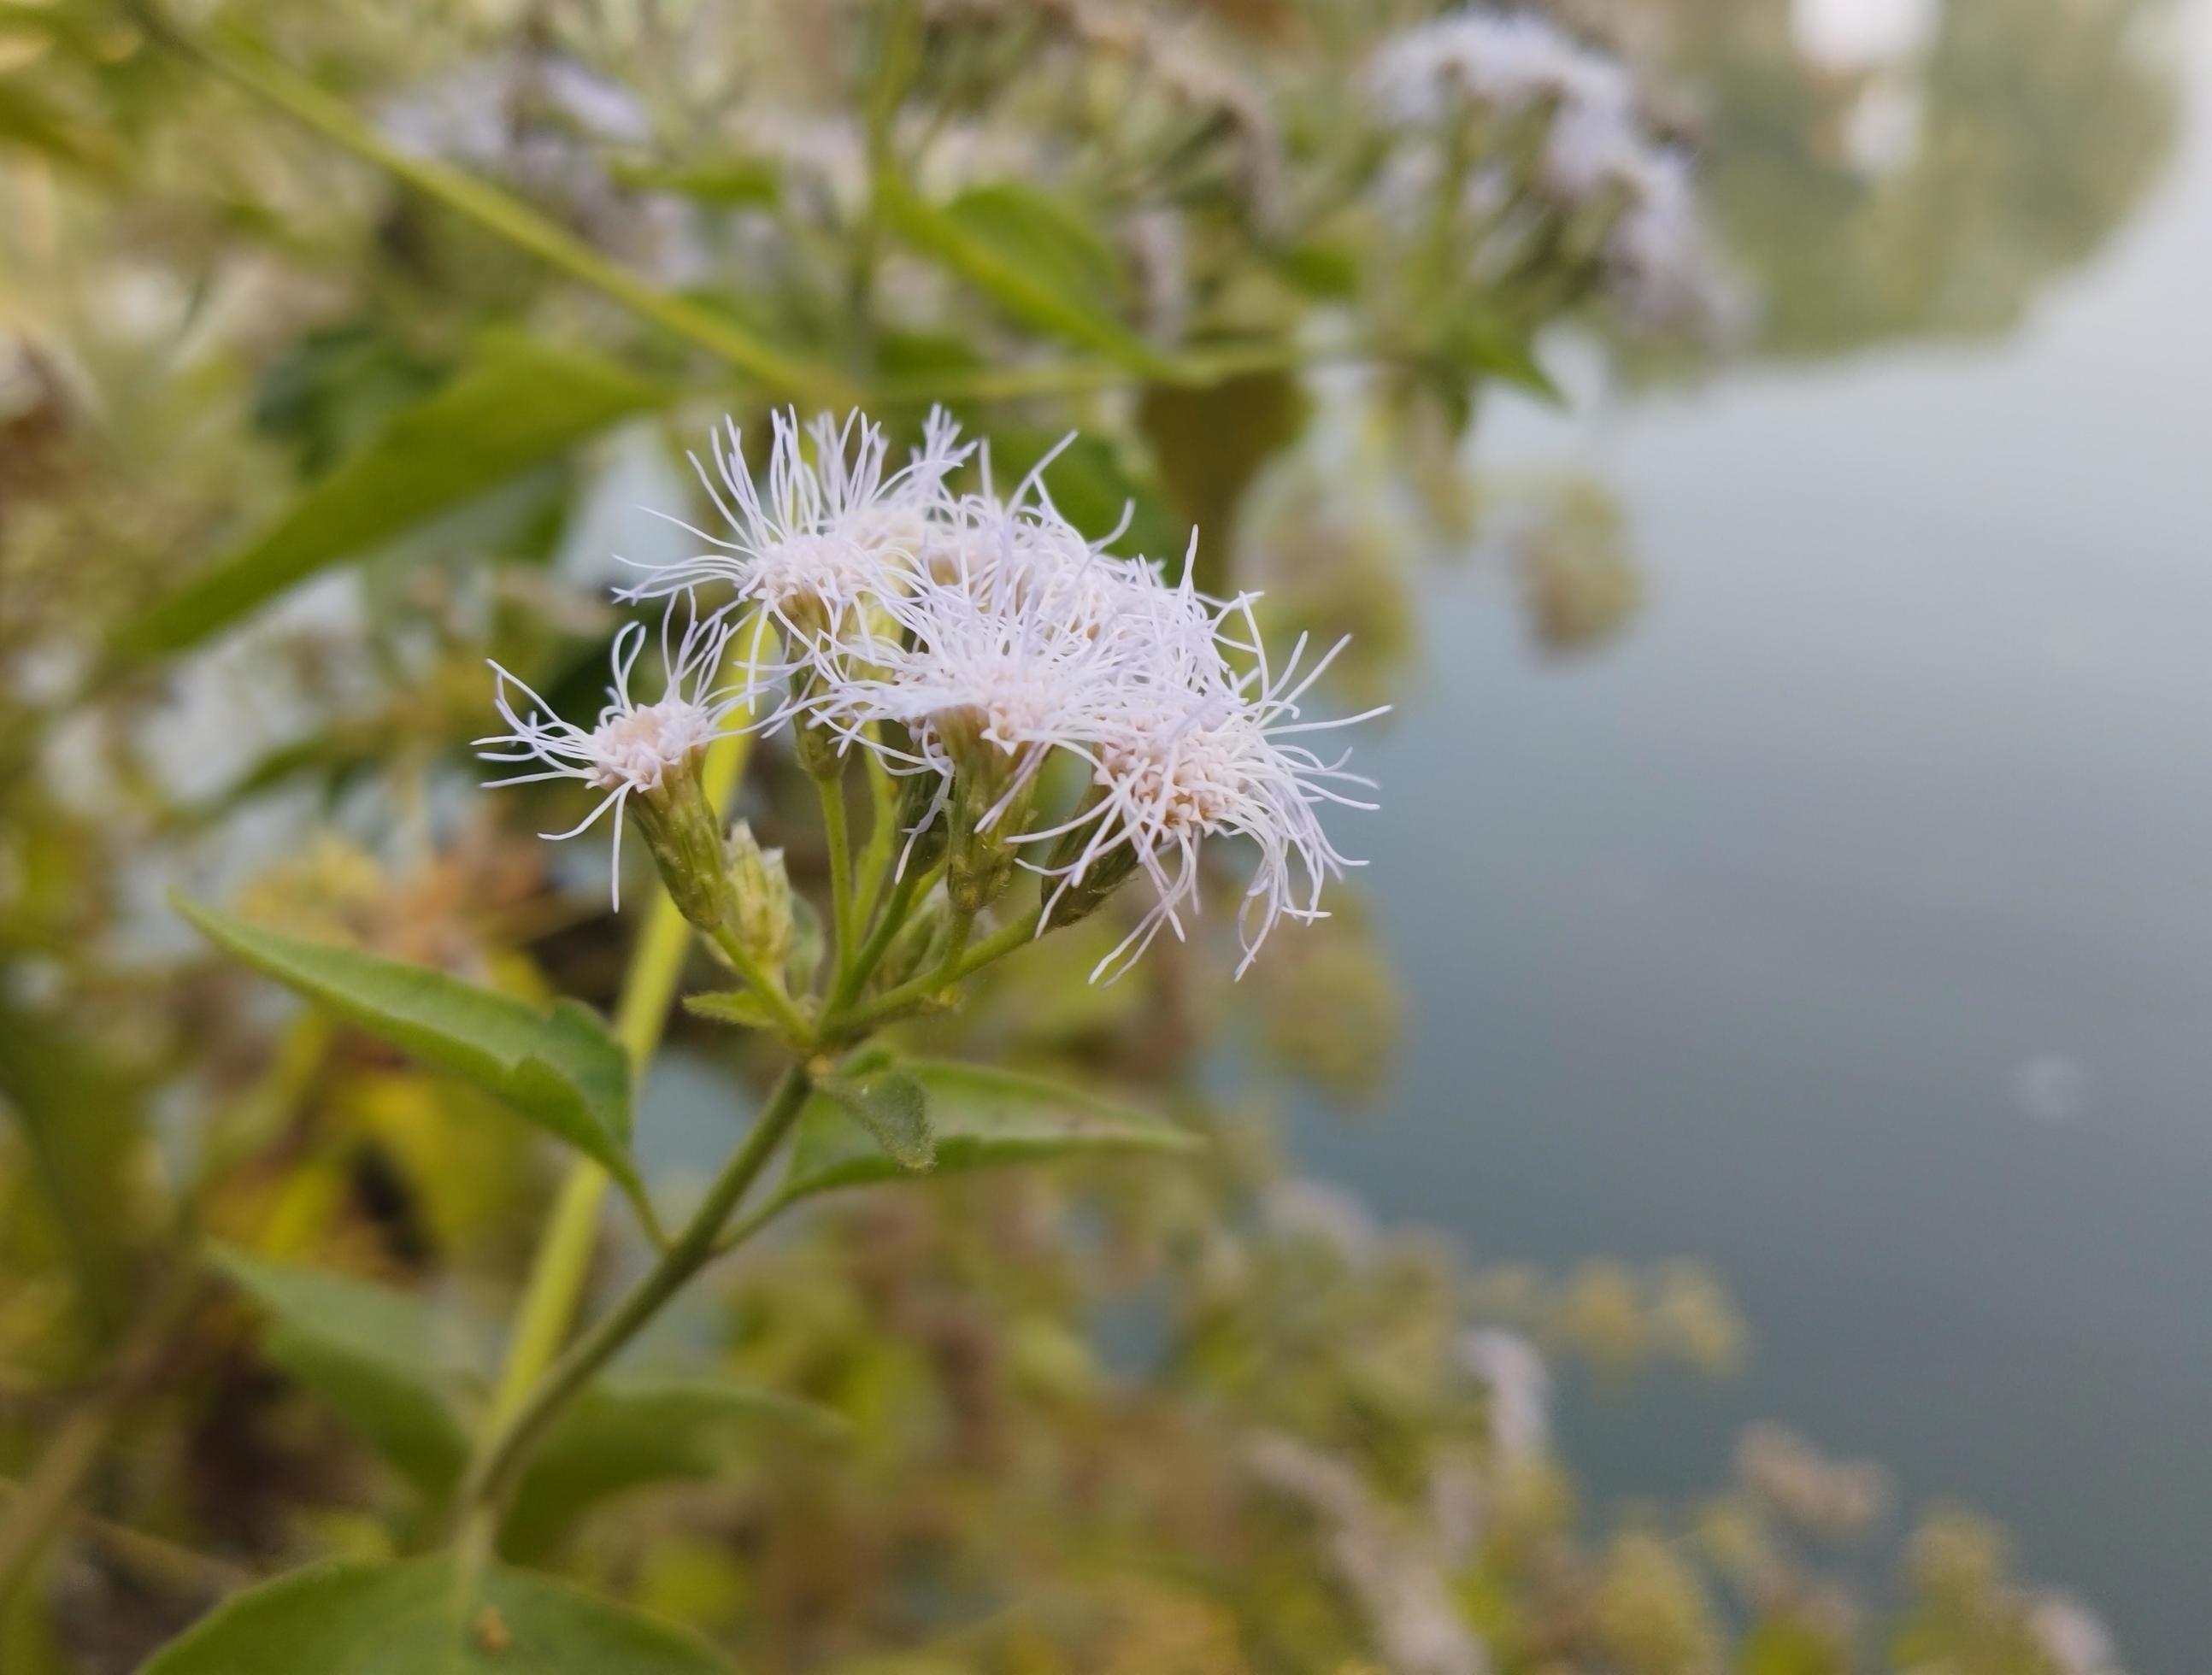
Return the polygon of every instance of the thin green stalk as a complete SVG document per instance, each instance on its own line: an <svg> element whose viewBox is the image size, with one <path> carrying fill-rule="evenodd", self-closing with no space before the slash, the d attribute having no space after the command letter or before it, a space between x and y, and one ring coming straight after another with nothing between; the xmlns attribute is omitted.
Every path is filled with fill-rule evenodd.
<svg viewBox="0 0 2212 1675"><path fill-rule="evenodd" d="M936 993L963 977L1018 948L1033 938L1042 913L1041 906L1006 925L980 943L951 955L933 971L875 998L839 1022L840 1031L850 1033Z"/></svg>
<svg viewBox="0 0 2212 1675"><path fill-rule="evenodd" d="M824 1033L835 1027L838 1017L853 1003L904 925L914 902L937 875L935 868L926 873L915 867L899 877L866 944L860 949L850 968L842 974L823 1010Z"/></svg>
<svg viewBox="0 0 2212 1675"><path fill-rule="evenodd" d="M104 1385L76 1405L64 1419L10 1502L4 1520L0 1520L0 1609L24 1581L54 1532L69 1515L83 1483L100 1458L131 1408L159 1371L178 1335L191 1320L206 1289L205 1273L193 1266L163 1288L118 1352Z"/></svg>
<svg viewBox="0 0 2212 1675"><path fill-rule="evenodd" d="M137 1575L179 1594L198 1592L220 1595L240 1591L261 1579L254 1570L114 1521L78 1510L71 1520L77 1532ZM0 1478L0 1508L18 1505L27 1485Z"/></svg>
<svg viewBox="0 0 2212 1675"><path fill-rule="evenodd" d="M129 1394L118 1383L76 1407L61 1423L0 1523L0 1608L3 1608L27 1577L50 1537L68 1515L82 1481L103 1453L123 1415Z"/></svg>
<svg viewBox="0 0 2212 1675"><path fill-rule="evenodd" d="M471 1465L455 1502L464 1518L460 1539L465 1556L475 1560L489 1556L501 1507L528 1450L570 1399L653 1318L682 1286L717 1253L718 1237L805 1108L811 1084L805 1068L794 1065L785 1075L691 1219L629 1294L550 1367L519 1405L492 1429Z"/></svg>
<svg viewBox="0 0 2212 1675"><path fill-rule="evenodd" d="M857 922L867 925L877 907L897 847L899 789L878 750L869 749L863 752L870 798L871 823L869 838L861 853L857 882ZM871 745L878 741L880 730L872 722L866 729Z"/></svg>
<svg viewBox="0 0 2212 1675"><path fill-rule="evenodd" d="M155 37L277 108L335 143L676 336L684 338L776 390L841 406L855 396L844 374L830 367L787 356L735 322L679 296L665 294L496 187L445 164L404 151L313 82L272 58L228 28L215 40L194 34L143 0L133 8Z"/></svg>
<svg viewBox="0 0 2212 1675"><path fill-rule="evenodd" d="M836 950L833 968L841 980L857 951L858 933L855 923L853 870L841 760L837 774L817 774L815 780L822 813L829 865Z"/></svg>

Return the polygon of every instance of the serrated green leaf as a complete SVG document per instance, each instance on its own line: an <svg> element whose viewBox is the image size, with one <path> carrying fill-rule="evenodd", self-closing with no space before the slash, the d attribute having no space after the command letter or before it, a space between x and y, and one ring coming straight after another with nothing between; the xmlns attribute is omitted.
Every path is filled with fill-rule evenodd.
<svg viewBox="0 0 2212 1675"><path fill-rule="evenodd" d="M902 1170L921 1172L932 1167L935 1160L935 1144L926 1089L917 1077L902 1068L883 1068L847 1077L823 1077L816 1084L822 1094L835 1101L873 1137L878 1145Z"/></svg>
<svg viewBox="0 0 2212 1675"><path fill-rule="evenodd" d="M927 203L893 179L879 183L878 201L886 220L901 237L984 292L1014 318L1033 329L1099 352L1119 363L1156 376L1170 375L1166 359L1123 322L1119 311L1113 249L1068 205L1027 185L1002 182L970 190L941 207Z"/></svg>
<svg viewBox="0 0 2212 1675"><path fill-rule="evenodd" d="M228 1600L151 1659L140 1675L733 1675L732 1666L691 1634L548 1578L494 1564L468 1572L452 1557L441 1555L398 1563L321 1565L286 1575Z"/></svg>
<svg viewBox="0 0 2212 1675"><path fill-rule="evenodd" d="M954 1173L1043 1161L1073 1155L1121 1151L1186 1152L1197 1149L1197 1138L1161 1119L1040 1077L975 1065L932 1061L906 1061L902 1068L920 1083L927 1099L934 1135L934 1168L938 1173ZM817 1094L800 1116L789 1170L778 1198L786 1203L842 1187L899 1179L905 1173L837 1100Z"/></svg>
<svg viewBox="0 0 2212 1675"><path fill-rule="evenodd" d="M521 1114L599 1162L644 1207L644 1194L628 1151L632 1077L629 1058L593 1012L573 1000L558 1002L550 1013L437 971L267 931L177 897L177 909L215 943L259 970L427 1064L457 1074L507 1101Z"/></svg>
<svg viewBox="0 0 2212 1675"><path fill-rule="evenodd" d="M696 1016L745 1029L773 1029L780 1027L779 1021L763 998L752 990L736 990L699 993L683 997L684 1009Z"/></svg>
<svg viewBox="0 0 2212 1675"><path fill-rule="evenodd" d="M826 1439L842 1435L847 1428L842 1417L817 1405L735 1384L704 1379L611 1382L587 1391L565 1412L533 1453L507 1520L506 1551L519 1557L544 1551L582 1511L603 1498L646 1484L712 1478L724 1468L733 1444L762 1425Z"/></svg>
<svg viewBox="0 0 2212 1675"><path fill-rule="evenodd" d="M411 1480L434 1499L448 1492L465 1465L471 1441L453 1394L478 1372L463 1334L416 1296L331 1272L262 1260L232 1247L215 1245L209 1253L214 1264L270 1317L271 1329L265 1348L271 1359L324 1398Z"/></svg>
<svg viewBox="0 0 2212 1675"><path fill-rule="evenodd" d="M561 455L622 418L662 405L674 393L592 355L501 334L485 338L473 363L443 389L397 416L376 441L307 491L265 536L122 626L113 649L128 657L158 656L186 648L332 563L359 555Z"/></svg>

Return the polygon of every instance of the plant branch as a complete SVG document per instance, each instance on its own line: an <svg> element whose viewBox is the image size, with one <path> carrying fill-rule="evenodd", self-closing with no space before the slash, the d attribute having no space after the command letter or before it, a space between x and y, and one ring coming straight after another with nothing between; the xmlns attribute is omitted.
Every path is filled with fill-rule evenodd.
<svg viewBox="0 0 2212 1675"><path fill-rule="evenodd" d="M903 873L894 883L891 893L866 944L860 949L851 967L841 977L824 1009L823 1025L824 1034L835 1028L838 1017L853 1003L902 927L915 900L937 874L933 868L926 874L919 867Z"/></svg>
<svg viewBox="0 0 2212 1675"><path fill-rule="evenodd" d="M488 1555L498 1514L529 1448L586 1382L647 1324L691 1277L714 1258L721 1231L800 1114L811 1086L805 1067L794 1065L783 1077L695 1214L662 1256L620 1303L554 1362L521 1403L492 1429L471 1465L455 1502L464 1518L461 1542L477 1558Z"/></svg>
<svg viewBox="0 0 2212 1675"><path fill-rule="evenodd" d="M490 1410L489 1423L495 1425L509 1417L559 1350L569 1329L586 1283L609 1176L588 1158L573 1163L547 1222L523 1296ZM665 891L656 892L632 954L617 1010L613 1032L631 1059L633 1088L641 1088L673 1005L692 930ZM750 736L738 735L715 743L702 768L702 783L710 806L723 808L743 770L750 749Z"/></svg>
<svg viewBox="0 0 2212 1675"><path fill-rule="evenodd" d="M857 1008L840 1023L841 1030L850 1031L878 1022L943 990L947 986L1018 948L1033 938L1043 911L1041 906L999 929L983 941L952 953L933 971L898 986Z"/></svg>
<svg viewBox="0 0 2212 1675"><path fill-rule="evenodd" d="M842 758L837 773L813 775L822 814L832 898L832 921L835 937L835 957L832 968L840 986L857 950L858 932L855 917L852 855L848 826Z"/></svg>
<svg viewBox="0 0 2212 1675"><path fill-rule="evenodd" d="M763 998L793 1047L803 1052L811 1045L815 1032L812 1022L789 993L778 974L769 971L746 949L733 927L725 922L712 932L712 940L743 980Z"/></svg>
<svg viewBox="0 0 2212 1675"><path fill-rule="evenodd" d="M195 1265L164 1289L118 1350L107 1381L70 1411L15 1495L0 1525L0 1611L24 1581L53 1532L69 1516L82 1484L100 1460L131 1405L156 1376L178 1333L191 1318L204 1293L205 1277Z"/></svg>

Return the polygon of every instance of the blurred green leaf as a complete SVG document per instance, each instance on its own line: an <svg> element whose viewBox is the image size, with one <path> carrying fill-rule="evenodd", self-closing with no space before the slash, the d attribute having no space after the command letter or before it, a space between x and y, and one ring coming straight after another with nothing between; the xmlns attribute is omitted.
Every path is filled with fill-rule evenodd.
<svg viewBox="0 0 2212 1675"><path fill-rule="evenodd" d="M765 1391L706 1379L615 1382L588 1390L565 1412L535 1452L519 1486L507 1522L506 1550L524 1557L544 1551L578 1514L599 1499L650 1483L711 1478L723 1468L732 1440L763 1424L828 1437L843 1434L846 1422L831 1410Z"/></svg>
<svg viewBox="0 0 2212 1675"><path fill-rule="evenodd" d="M118 175L119 161L111 139L96 126L79 119L33 89L27 74L20 72L0 79L0 151L20 149L34 152L51 161L95 177L111 179Z"/></svg>
<svg viewBox="0 0 2212 1675"><path fill-rule="evenodd" d="M131 1312L131 1282L137 1241L145 1224L142 1192L151 1159L138 1089L58 1020L0 1006L0 1100L12 1114L27 1146L43 1222L68 1262L84 1313L103 1335L118 1327Z"/></svg>
<svg viewBox="0 0 2212 1675"><path fill-rule="evenodd" d="M147 1663L140 1675L303 1675L309 1671L353 1675L732 1675L732 1665L689 1633L549 1579L494 1564L469 1571L447 1555L392 1564L337 1564L302 1569L239 1595L209 1615Z"/></svg>
<svg viewBox="0 0 2212 1675"><path fill-rule="evenodd" d="M402 1292L326 1271L270 1262L217 1245L209 1253L217 1267L269 1314L272 1324L266 1350L273 1361L322 1396L410 1479L434 1499L448 1492L465 1466L470 1446L467 1431L449 1393L477 1370L459 1332L421 1301Z"/></svg>
<svg viewBox="0 0 2212 1675"><path fill-rule="evenodd" d="M1026 185L1006 182L972 189L941 208L927 203L893 179L878 188L883 214L899 235L985 292L1017 319L1036 330L1101 353L1122 365L1158 376L1168 375L1167 360L1121 321L1116 294L1112 247L1064 203Z"/></svg>
<svg viewBox="0 0 2212 1675"><path fill-rule="evenodd" d="M885 1154L904 1171L921 1171L932 1168L936 1156L927 1091L915 1075L899 1067L869 1069L850 1077L822 1077L816 1083L821 1093L836 1102L872 1136Z"/></svg>
<svg viewBox="0 0 2212 1675"><path fill-rule="evenodd" d="M559 456L623 417L660 406L674 393L593 355L498 333L483 340L475 362L438 392L399 415L368 447L308 490L264 537L125 624L116 635L113 649L127 656L158 656L190 646L328 566L362 553Z"/></svg>
<svg viewBox="0 0 2212 1675"><path fill-rule="evenodd" d="M453 1072L504 1099L523 1115L600 1163L645 1210L644 1193L628 1151L631 1092L630 1060L597 1016L579 1003L562 999L546 1013L519 999L472 986L441 972L331 945L298 939L245 923L179 897L176 908L215 943L258 969L428 1065Z"/></svg>
<svg viewBox="0 0 2212 1675"><path fill-rule="evenodd" d="M678 167L619 167L613 171L619 184L638 190L669 191L699 203L726 209L773 206L781 196L781 179L773 161L756 156L731 156L712 159Z"/></svg>
<svg viewBox="0 0 2212 1675"><path fill-rule="evenodd" d="M1360 272L1357 252L1343 246L1313 240L1285 250L1275 259L1275 267L1286 281L1312 296L1328 301L1348 301L1356 297L1359 288Z"/></svg>
<svg viewBox="0 0 2212 1675"><path fill-rule="evenodd" d="M1196 567L1199 586L1212 592L1230 592L1237 507L1262 466L1303 434L1310 404L1296 377L1282 371L1243 373L1209 385L1152 385L1146 387L1139 406L1139 421L1167 488L1200 534Z"/></svg>
<svg viewBox="0 0 2212 1675"><path fill-rule="evenodd" d="M934 1169L943 1174L1022 1164L1079 1154L1122 1151L1188 1152L1200 1146L1197 1138L1161 1119L1042 1078L972 1065L910 1059L902 1065L924 1091L934 1137ZM839 1188L902 1178L907 1172L835 1098L817 1094L800 1116L788 1174L778 1198L785 1203Z"/></svg>
<svg viewBox="0 0 2212 1675"><path fill-rule="evenodd" d="M1462 367L1534 393L1554 405L1565 405L1565 393L1535 360L1532 338L1526 329L1481 314L1470 313L1455 320L1444 342L1448 352Z"/></svg>

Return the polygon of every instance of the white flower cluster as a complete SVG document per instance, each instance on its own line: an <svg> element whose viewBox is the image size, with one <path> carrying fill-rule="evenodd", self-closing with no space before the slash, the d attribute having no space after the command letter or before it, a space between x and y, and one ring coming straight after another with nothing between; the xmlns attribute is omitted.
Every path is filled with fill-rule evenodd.
<svg viewBox="0 0 2212 1675"><path fill-rule="evenodd" d="M1215 600L1146 561L1115 558L1068 524L1043 488L1042 463L1006 497L993 493L987 458L979 493L954 493L948 480L974 452L940 413L903 469L890 470L886 438L867 421L777 417L764 480L748 471L734 427L715 437L712 470L694 462L726 526L697 557L653 570L623 595L690 610L693 624L668 656L670 695L642 707L628 697L628 675L642 630L625 632L611 704L590 733L544 716L544 704L501 671L500 760L545 762L525 780L573 776L610 792L593 818L721 734L793 722L841 751L873 750L892 773L920 780L918 833L945 816L1043 876L1044 910L1140 870L1155 892L1150 909L1092 974L1119 974L1166 927L1181 938L1200 900L1201 843L1223 834L1249 838L1259 853L1238 918L1244 969L1279 919L1320 919L1322 883L1352 865L1333 847L1318 817L1322 804L1372 808L1346 789L1370 785L1299 743L1299 736L1368 719L1304 719L1301 704L1336 652L1308 662L1304 638L1279 668L1260 641L1250 595ZM1055 762L1080 786L1073 806L1048 814L1037 804ZM778 649L764 658L763 634L743 635L732 684L715 684L740 622L772 624ZM538 707L525 719L507 701L510 681ZM720 600L703 618L692 603L704 592Z"/></svg>
<svg viewBox="0 0 2212 1675"><path fill-rule="evenodd" d="M1619 206L1605 241L1606 276L1630 317L1653 328L1724 319L1740 306L1713 258L1698 211L1691 157L1681 146L1655 136L1644 118L1635 79L1622 61L1578 39L1540 12L1472 7L1397 33L1377 49L1366 71L1370 99L1384 124L1426 137L1474 112L1506 120L1540 108L1550 112L1534 185L1543 196L1568 210L1610 203ZM1487 213L1512 197L1502 165L1479 170L1468 186L1470 203ZM1408 155L1407 179L1431 178L1440 172L1419 151Z"/></svg>
<svg viewBox="0 0 2212 1675"><path fill-rule="evenodd" d="M482 759L499 763L543 763L538 768L484 783L495 786L571 778L606 794L583 820L568 831L542 834L556 841L580 834L611 810L616 815L614 905L619 909L621 818L630 796L659 791L671 774L718 737L741 729L740 717L751 708L758 683L751 678L728 683L721 679L726 651L737 628L724 618L692 618L672 644L673 610L663 617L659 648L666 680L662 697L642 704L631 694L631 677L648 635L644 623L626 624L613 643L608 701L591 730L562 720L534 689L495 661L495 705L510 731L474 741ZM518 695L528 707L516 709Z"/></svg>

